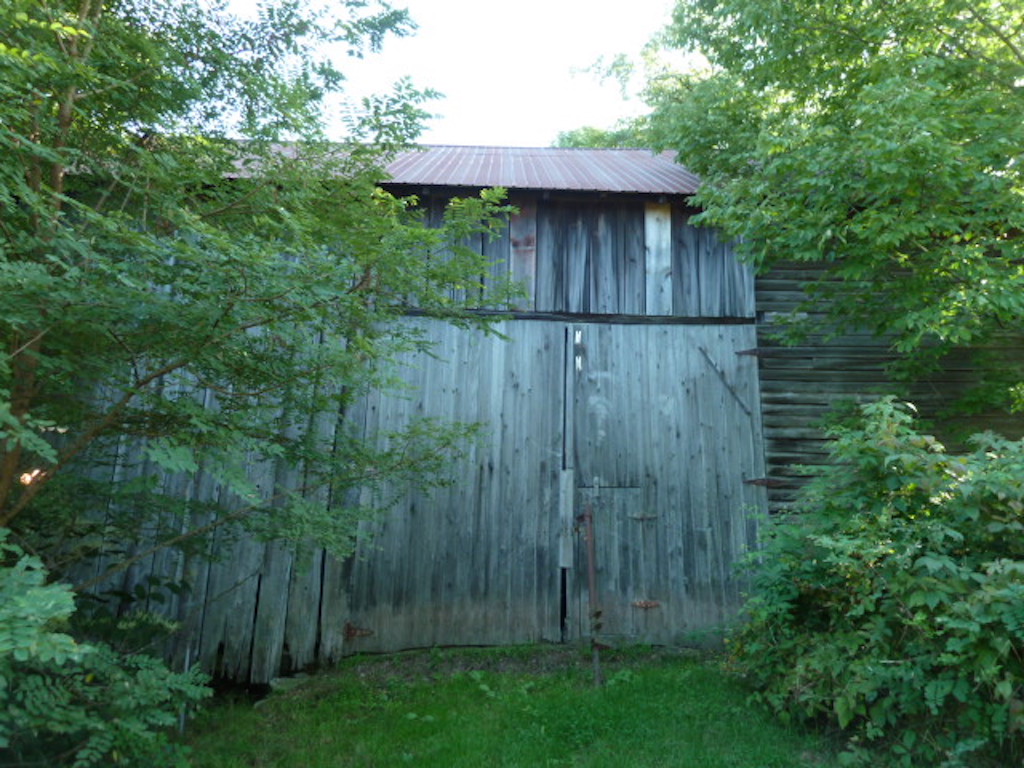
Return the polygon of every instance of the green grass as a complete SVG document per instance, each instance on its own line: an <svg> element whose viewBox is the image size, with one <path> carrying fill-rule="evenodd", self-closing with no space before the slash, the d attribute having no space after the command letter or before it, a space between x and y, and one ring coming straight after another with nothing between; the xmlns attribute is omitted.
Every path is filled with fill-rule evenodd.
<svg viewBox="0 0 1024 768"><path fill-rule="evenodd" d="M708 657L659 651L621 653L605 661L606 686L594 688L588 660L580 654L534 650L428 652L350 661L334 672L317 675L285 693L276 693L257 707L243 700L223 701L198 718L189 734L195 768L333 768L337 766L508 767L561 766L577 768L808 768L834 765L829 746L822 738L783 727L761 711L746 705L746 690Z"/></svg>

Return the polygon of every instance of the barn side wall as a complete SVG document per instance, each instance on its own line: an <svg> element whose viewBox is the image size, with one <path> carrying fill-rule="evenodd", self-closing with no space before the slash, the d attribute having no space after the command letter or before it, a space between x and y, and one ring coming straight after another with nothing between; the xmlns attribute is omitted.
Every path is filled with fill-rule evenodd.
<svg viewBox="0 0 1024 768"><path fill-rule="evenodd" d="M443 644L495 644L574 640L591 632L581 515L589 514L596 523L599 601L606 609L603 635L612 642L675 642L719 628L735 614L741 590L731 566L756 540L756 517L765 507L765 490L753 481L764 476L757 360L739 353L756 345L753 277L711 233L693 228L685 201L628 197L523 195L511 200L520 209L496 239L468 243L498 260L489 279L511 276L525 286L525 295L499 327L508 340L413 317L436 343L435 355L402 359L402 376L415 388L401 397L377 392L346 413L344 422L320 420L326 437L341 429L376 436L418 415L481 423L480 435L453 469L455 483L431 494L409 488L391 512L363 524L357 554L341 562L321 551L259 541L237 531L219 530L210 545L216 560L166 551L148 556L107 586L130 592L152 574L192 584L190 591L147 606L177 619L184 628L171 652L178 664L194 663L230 679L258 682L351 653ZM231 505L226 493L201 473L191 478L162 476L167 492ZM252 467L267 489L300 482L291 468L270 463ZM427 217L440 216L440 195L423 197ZM124 465L155 474L158 470L126 454Z"/></svg>
<svg viewBox="0 0 1024 768"><path fill-rule="evenodd" d="M953 449L960 449L967 435L990 428L1012 436L1023 434L1021 419L994 413L965 415L956 411L955 403L977 383L974 350L958 349L943 357L938 368L911 382L896 379L890 370L897 357L889 341L862 330L850 329L839 331L820 313L801 314L801 324L808 330L797 345L779 339L791 324L791 316L807 298L802 285L823 278L824 266L805 263L781 263L756 278L756 303L758 311L758 347L748 352L759 360L767 472L763 481L768 490L770 510L779 511L789 505L808 474L806 469L827 461L827 437L823 426L835 415L854 405L891 393L914 404L928 427ZM1012 355L1019 359L1021 348L1018 342L1007 340L1005 348L988 350L997 355Z"/></svg>

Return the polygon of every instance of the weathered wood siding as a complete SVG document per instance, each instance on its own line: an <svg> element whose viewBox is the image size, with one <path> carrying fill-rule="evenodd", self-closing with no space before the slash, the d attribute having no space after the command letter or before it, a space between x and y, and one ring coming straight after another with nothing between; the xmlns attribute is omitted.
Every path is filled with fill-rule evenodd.
<svg viewBox="0 0 1024 768"><path fill-rule="evenodd" d="M358 550L346 562L220 529L211 544L216 560L155 553L107 586L130 590L152 573L189 581L191 592L151 606L180 620L184 629L172 654L232 679L258 681L351 653L439 645L566 641L590 635L583 514L593 514L596 532L598 600L604 609L601 636L610 641L676 642L719 628L738 608L739 586L731 566L754 543L757 513L765 508L764 469L756 358L737 353L756 346L752 277L713 236L690 225L691 210L677 201L590 197L551 199L541 194L513 199L520 211L496 240L476 239L468 244L501 260L491 277L512 274L529 294L493 335L410 316L434 344L433 354L407 353L398 369L411 388L399 393L374 393L338 417L318 416L315 428L328 440L340 428L373 439L423 416L481 424L481 432L452 468L453 484L437 490L407 489L392 512L361 524ZM190 480L165 476L164 486L191 499L236 503L202 473ZM298 487L302 478L291 468L270 464L252 467L263 488ZM424 196L428 220L441 216L440 203ZM155 473L144 461L131 471Z"/></svg>
<svg viewBox="0 0 1024 768"><path fill-rule="evenodd" d="M827 438L823 426L836 410L893 393L914 403L925 420L940 420L929 427L953 446L968 433L993 428L1016 435L1020 430L1019 420L1010 420L1003 416L983 415L952 418L948 409L978 380L971 350L957 350L944 357L938 370L913 383L895 380L889 368L898 359L889 341L862 330L848 329L837 333L822 312L807 316L811 330L797 346L780 342L778 334L788 322L787 317L806 299L802 284L822 279L822 266L803 263L782 263L756 278L756 293L759 318L757 348L748 352L759 360L767 471L763 482L768 486L770 510L785 509L807 477L806 469L827 461ZM1019 355L1019 347L1007 346L1007 353Z"/></svg>
<svg viewBox="0 0 1024 768"><path fill-rule="evenodd" d="M499 329L510 341L430 325L441 359L423 357L409 363L409 377L418 387L410 397L380 396L367 405L368 432L421 415L487 423L484 434L454 469L457 484L429 496L415 492L383 520L366 526L367 539L353 561L346 605L355 630L348 650L377 651L436 644L556 641L589 635L585 546L579 518L588 509L595 515L599 598L605 609L602 634L606 639L667 643L720 627L738 608L739 587L731 565L754 544L756 511L763 508L763 491L745 482L762 472L755 362L734 353L755 340L753 326L573 324L524 320L504 322Z"/></svg>
<svg viewBox="0 0 1024 768"><path fill-rule="evenodd" d="M698 212L681 200L662 202L627 196L579 196L565 199L518 193L508 201L519 209L495 241L479 235L466 244L500 260L495 276L511 276L525 287L526 296L510 308L523 311L581 314L668 316L706 319L755 317L753 271L736 261L728 244L719 241L713 230L694 226L689 219ZM440 221L446 198L424 195L421 203L430 222Z"/></svg>
<svg viewBox="0 0 1024 768"><path fill-rule="evenodd" d="M417 416L481 424L482 432L452 469L453 485L428 493L412 490L390 515L362 526L364 539L350 564L346 601L349 620L354 627L348 650L388 650L435 645L517 643L560 640L558 547L560 535L557 495L563 439L562 391L564 374L564 330L560 322L502 322L497 328L508 340L429 321L420 321L435 347L433 355L411 355L404 360L403 375L415 388L404 395L378 394L367 400L363 414L366 434L398 428Z"/></svg>
<svg viewBox="0 0 1024 768"><path fill-rule="evenodd" d="M753 326L669 326L575 325L573 331L571 468L576 488L575 514L590 511L594 519L598 592L603 638L656 643L679 641L718 629L734 615L740 600L740 587L732 565L756 543L756 514L764 508L763 490L749 483L763 468L756 362L735 354L756 338ZM586 541L577 535L570 622L573 637L589 634Z"/></svg>

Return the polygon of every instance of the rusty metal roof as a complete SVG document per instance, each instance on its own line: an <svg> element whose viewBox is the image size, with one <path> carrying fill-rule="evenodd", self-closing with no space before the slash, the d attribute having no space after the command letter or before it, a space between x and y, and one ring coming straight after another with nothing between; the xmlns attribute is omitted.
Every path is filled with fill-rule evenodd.
<svg viewBox="0 0 1024 768"><path fill-rule="evenodd" d="M672 152L657 153L643 149L524 148L472 146L427 146L402 153L386 167L394 184L470 187L503 187L511 189L559 190L690 195L697 191L699 178L676 162Z"/></svg>

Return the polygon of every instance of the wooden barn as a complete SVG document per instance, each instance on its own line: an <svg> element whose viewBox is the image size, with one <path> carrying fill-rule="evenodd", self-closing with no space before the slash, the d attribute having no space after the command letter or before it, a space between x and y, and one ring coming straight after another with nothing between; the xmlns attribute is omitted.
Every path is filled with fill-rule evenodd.
<svg viewBox="0 0 1024 768"><path fill-rule="evenodd" d="M486 424L485 436L457 470L458 484L424 498L413 498L374 528L366 546L351 563L339 610L349 618L352 650L386 650L419 645L573 640L590 635L585 519L592 514L601 638L610 642L671 643L713 632L730 619L739 603L739 588L732 565L754 542L756 514L765 507L764 491L752 482L764 476L756 358L740 354L756 346L753 278L711 231L691 226L689 200L698 180L670 157L641 150L590 150L439 147L404 155L391 166L393 192L417 195L427 209L438 212L450 197L488 186L505 186L516 209L502 238L479 244L498 259L528 294L498 329L505 339L429 324L438 359L409 360L406 376L417 388L409 399L385 398L367 404L368 431L424 414Z"/></svg>
<svg viewBox="0 0 1024 768"><path fill-rule="evenodd" d="M389 190L418 196L428 218L439 214L448 199L486 187L503 186L516 209L498 238L475 243L496 261L495 274L521 282L525 297L497 323L498 336L409 315L435 344L432 354L407 355L399 369L411 390L368 397L345 418L371 436L424 416L484 425L453 472L456 483L429 493L409 492L387 516L365 524L356 554L340 563L321 551L299 557L287 546L227 537L217 543L221 558L212 564L161 553L125 574L124 590L154 572L189 581L192 591L161 606L184 626L175 657L229 678L257 682L353 653L433 646L577 641L592 636L591 604L601 608L597 637L608 644L698 642L716 634L736 613L742 587L733 566L755 543L758 517L790 500L802 465L821 459L825 439L819 424L832 405L889 389L886 345L865 335L815 336L799 347L783 347L773 339L777 321L797 304L806 267L784 266L756 278L712 231L691 224L697 179L669 155L633 150L433 147L401 154L390 167ZM200 477L176 491L201 500L214 493Z"/></svg>
<svg viewBox="0 0 1024 768"><path fill-rule="evenodd" d="M591 637L591 599L601 607L599 638L608 643L678 643L704 640L730 620L739 605L741 586L732 565L755 543L757 516L767 508L757 356L745 353L757 347L754 279L713 232L690 224L697 179L669 156L644 151L436 147L404 153L390 166L389 190L418 196L429 218L452 196L500 185L518 210L496 240L478 242L503 273L522 283L526 296L498 322L499 336L410 315L404 322L417 323L435 343L433 354L408 354L399 371L413 388L400 394L370 396L345 417L368 434L379 434L423 415L484 425L453 472L454 484L428 493L411 492L385 517L365 524L356 554L341 563L321 551L297 555L291 547L218 533L216 563L163 551L131 568L116 587L129 591L153 573L192 584L190 592L154 606L182 624L174 659L235 680L257 682L349 654L431 646L569 642ZM191 480L167 478L166 489L200 501L218 493L201 475ZM587 521L593 522L594 596L589 592ZM289 473L271 468L277 483Z"/></svg>

